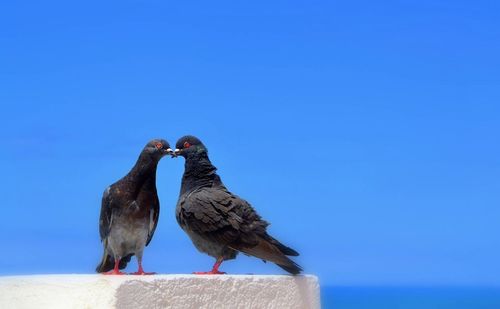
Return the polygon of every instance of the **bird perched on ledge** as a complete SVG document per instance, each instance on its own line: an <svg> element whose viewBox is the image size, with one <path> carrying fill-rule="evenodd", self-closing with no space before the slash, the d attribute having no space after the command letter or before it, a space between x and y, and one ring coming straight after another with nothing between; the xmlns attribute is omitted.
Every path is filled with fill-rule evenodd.
<svg viewBox="0 0 500 309"><path fill-rule="evenodd" d="M152 274L144 272L142 265L143 248L148 245L152 238L159 219L159 201L156 186L156 173L158 162L163 156L173 153L168 143L161 139L156 139L147 143L134 166L127 175L107 188L103 194L99 225L100 236L104 247L104 252L101 263L96 267L96 272L116 275L125 274L119 270L125 268L133 255L137 257L138 267L137 275Z"/></svg>
<svg viewBox="0 0 500 309"><path fill-rule="evenodd" d="M196 272L196 274L224 274L219 271L219 267L224 260L234 259L239 252L259 258L265 261L270 261L292 274L297 274L302 271L301 267L286 256L299 256L296 251L282 244L267 233L266 229L269 224L261 218L248 202L231 193L224 185L216 171L216 167L212 165L208 157L207 149L199 139L193 136L184 136L177 141L173 157L182 155L185 159L185 169L182 181L180 194L176 209L176 218L180 226L188 235L197 249L217 259L212 270L207 272Z"/></svg>

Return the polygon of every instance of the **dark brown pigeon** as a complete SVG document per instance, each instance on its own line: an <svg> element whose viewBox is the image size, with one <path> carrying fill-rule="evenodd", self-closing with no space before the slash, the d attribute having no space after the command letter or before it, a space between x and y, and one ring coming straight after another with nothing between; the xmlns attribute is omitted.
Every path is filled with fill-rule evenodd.
<svg viewBox="0 0 500 309"><path fill-rule="evenodd" d="M188 235L197 249L217 259L212 270L207 272L194 272L198 274L224 274L218 270L224 260L234 259L239 252L275 263L280 267L292 274L297 274L302 271L301 267L286 256L299 256L296 251L282 244L267 233L266 229L269 224L261 218L248 202L233 194L225 187L208 157L207 149L199 139L193 136L185 136L178 140L173 156L183 156L185 160L185 170L182 180L180 195L176 209L176 218L180 226Z"/></svg>
<svg viewBox="0 0 500 309"><path fill-rule="evenodd" d="M136 256L138 263L138 270L135 274L140 275L153 273L145 273L142 267L142 258L144 247L148 245L152 238L158 222L159 212L159 201L156 186L156 173L158 162L163 156L173 153L168 143L160 138L151 141L145 146L132 170L124 177L107 188L103 194L99 225L100 236L104 246L104 252L101 263L96 267L96 272L115 275L125 274L119 271L126 267L132 256Z"/></svg>

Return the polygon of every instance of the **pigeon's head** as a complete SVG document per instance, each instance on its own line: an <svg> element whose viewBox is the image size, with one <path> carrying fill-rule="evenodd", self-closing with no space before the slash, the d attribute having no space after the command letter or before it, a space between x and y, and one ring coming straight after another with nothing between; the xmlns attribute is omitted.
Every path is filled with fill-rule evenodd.
<svg viewBox="0 0 500 309"><path fill-rule="evenodd" d="M150 155L159 159L160 158L167 154L172 155L173 151L170 147L169 143L165 140L161 139L153 139L147 143L143 151L144 152Z"/></svg>
<svg viewBox="0 0 500 309"><path fill-rule="evenodd" d="M199 139L195 137L190 135L185 135L187 136L182 137L177 141L174 153L173 152L172 157L182 156L186 158L187 157L194 154L205 153L207 152L207 149Z"/></svg>

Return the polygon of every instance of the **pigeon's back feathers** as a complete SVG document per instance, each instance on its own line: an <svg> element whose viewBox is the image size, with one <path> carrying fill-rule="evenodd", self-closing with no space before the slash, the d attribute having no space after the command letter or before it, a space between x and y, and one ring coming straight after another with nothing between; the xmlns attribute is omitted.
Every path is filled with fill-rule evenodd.
<svg viewBox="0 0 500 309"><path fill-rule="evenodd" d="M191 192L180 200L180 206L178 217L179 223L205 238L209 239L216 242L231 243L238 242L252 247L258 243L256 235L265 233L265 228L268 224L259 216L247 202L232 194L222 187L202 187Z"/></svg>
<svg viewBox="0 0 500 309"><path fill-rule="evenodd" d="M177 219L180 225L185 229L200 236L205 240L226 246L231 249L275 263L292 274L298 274L302 269L296 263L289 259L287 255L295 256L299 255L296 251L282 244L267 233L266 229L269 223L263 220L248 202L229 192L223 185L215 183L212 187L201 187L187 193L180 198Z"/></svg>

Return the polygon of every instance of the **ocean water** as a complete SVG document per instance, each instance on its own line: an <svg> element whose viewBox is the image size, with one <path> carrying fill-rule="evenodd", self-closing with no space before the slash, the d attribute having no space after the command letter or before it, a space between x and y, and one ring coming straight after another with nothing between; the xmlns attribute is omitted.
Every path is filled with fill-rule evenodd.
<svg viewBox="0 0 500 309"><path fill-rule="evenodd" d="M321 289L322 308L345 309L371 308L398 309L420 309L424 308L449 309L500 309L500 288L458 287L352 287L325 287Z"/></svg>

